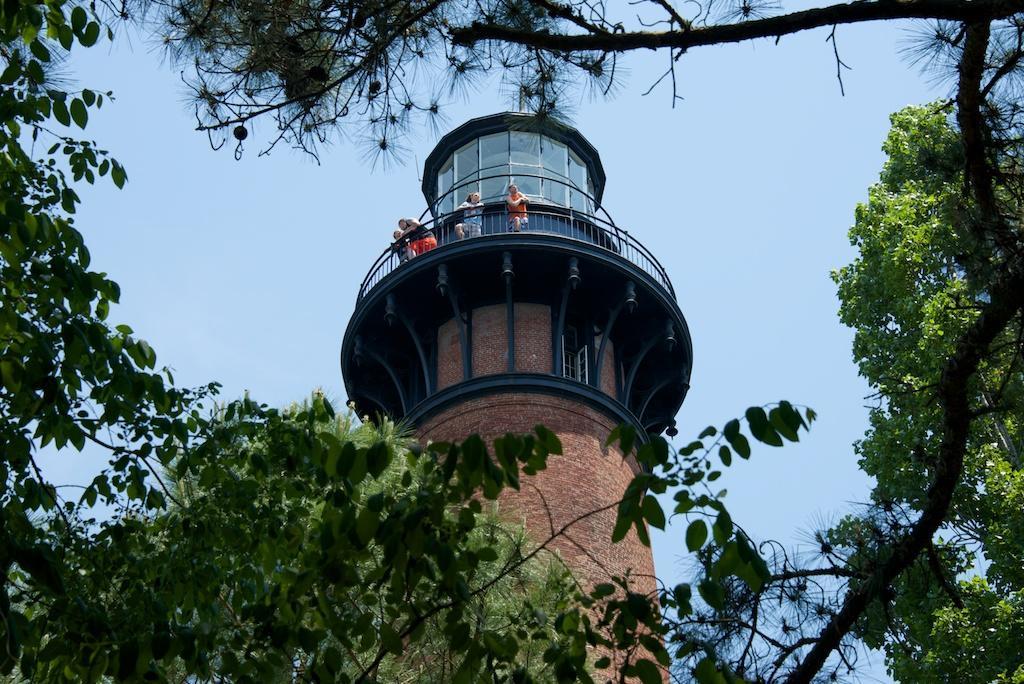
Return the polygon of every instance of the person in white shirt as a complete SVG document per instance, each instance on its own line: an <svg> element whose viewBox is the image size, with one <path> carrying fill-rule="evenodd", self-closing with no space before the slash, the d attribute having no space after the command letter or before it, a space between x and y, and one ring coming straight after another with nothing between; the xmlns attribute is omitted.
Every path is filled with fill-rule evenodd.
<svg viewBox="0 0 1024 684"><path fill-rule="evenodd" d="M457 239L462 239L465 237L476 237L481 236L483 205L479 192L471 192L463 203L458 206L457 209L463 211L462 221L455 226L455 231Z"/></svg>

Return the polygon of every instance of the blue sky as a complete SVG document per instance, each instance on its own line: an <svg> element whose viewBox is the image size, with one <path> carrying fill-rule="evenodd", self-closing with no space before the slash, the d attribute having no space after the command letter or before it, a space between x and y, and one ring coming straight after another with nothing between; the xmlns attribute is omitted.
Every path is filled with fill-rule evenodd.
<svg viewBox="0 0 1024 684"><path fill-rule="evenodd" d="M667 268L691 328L695 355L691 391L678 417L681 445L709 424L721 425L750 405L784 399L814 407L821 418L803 444L780 449L756 448L752 460L736 464L721 478L734 519L756 537L799 543L800 533L866 499L870 483L858 470L851 445L866 430L865 386L850 358L851 333L837 319L838 300L828 274L854 257L845 233L884 161L880 149L891 111L943 95L900 59L898 49L905 35L897 26L866 25L838 29L847 96L840 96L827 30L758 43L696 50L679 61L680 101L673 110L668 88L640 96L665 68L667 56L644 53L626 57L628 83L612 101L580 102L573 122L600 152L608 175L604 205L617 222L649 247ZM184 385L219 380L228 398L249 390L258 400L278 405L302 398L317 386L343 401L338 358L341 339L361 278L388 240L397 216L421 213L418 173L436 138L424 129L408 139L408 163L386 172L369 168L357 146L342 141L323 152L321 163L282 147L262 159L255 144L236 162L229 148L214 152L196 126L178 70L140 37L124 35L110 45L76 52L71 63L83 87L114 91L116 99L92 114L87 132L126 166L130 181L121 192L108 183L85 191L78 221L96 266L121 284L123 296L111 319L132 325ZM467 118L509 108L495 81L446 109L452 128ZM654 537L658 573L670 581L681 579L682 525ZM48 470L58 482L80 480L95 466L88 457L49 459ZM877 666L865 679L885 678Z"/></svg>

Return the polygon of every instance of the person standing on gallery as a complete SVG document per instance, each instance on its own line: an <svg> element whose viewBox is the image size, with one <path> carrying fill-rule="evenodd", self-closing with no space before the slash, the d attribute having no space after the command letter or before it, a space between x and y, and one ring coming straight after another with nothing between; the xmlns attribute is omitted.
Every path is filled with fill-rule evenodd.
<svg viewBox="0 0 1024 684"><path fill-rule="evenodd" d="M462 211L462 222L456 224L455 229L457 239L462 239L465 237L477 237L481 235L483 205L479 192L471 192L467 196L465 201L456 208Z"/></svg>
<svg viewBox="0 0 1024 684"><path fill-rule="evenodd" d="M529 201L527 197L518 191L518 187L514 184L509 184L508 193L506 200L508 211L508 231L513 232L520 232L522 228L528 227L528 223L527 206Z"/></svg>

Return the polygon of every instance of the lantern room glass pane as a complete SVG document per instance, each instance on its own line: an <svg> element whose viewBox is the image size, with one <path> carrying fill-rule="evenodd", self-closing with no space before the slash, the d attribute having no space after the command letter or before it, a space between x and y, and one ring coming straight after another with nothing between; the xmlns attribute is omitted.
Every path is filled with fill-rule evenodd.
<svg viewBox="0 0 1024 684"><path fill-rule="evenodd" d="M537 133L515 132L510 132L511 159L512 164L521 164L535 166L540 165L540 137Z"/></svg>
<svg viewBox="0 0 1024 684"><path fill-rule="evenodd" d="M512 170L511 182L516 184L520 192L531 197L540 197L540 180L537 176L540 169L535 166L513 165Z"/></svg>
<svg viewBox="0 0 1024 684"><path fill-rule="evenodd" d="M505 194L508 182L508 176L502 176L495 178L484 179L480 183L481 200L486 203L500 201Z"/></svg>
<svg viewBox="0 0 1024 684"><path fill-rule="evenodd" d="M568 153L565 145L542 136L541 141L541 156L545 179L543 183L542 196L551 201L564 206L568 206L567 197L567 188L566 184Z"/></svg>
<svg viewBox="0 0 1024 684"><path fill-rule="evenodd" d="M574 189L570 190L571 200L570 206L574 209L587 212L591 211L590 204L586 194L589 186L586 167L583 163L575 154L570 151L569 156L569 179Z"/></svg>
<svg viewBox="0 0 1024 684"><path fill-rule="evenodd" d="M480 152L480 168L482 176L492 175L502 172L501 166L507 166L509 159L508 136L507 132L503 132L479 138Z"/></svg>
<svg viewBox="0 0 1024 684"><path fill-rule="evenodd" d="M457 185L453 195L453 203L456 207L465 201L467 201L467 196L473 192L479 192L479 181L473 180L462 184Z"/></svg>
<svg viewBox="0 0 1024 684"><path fill-rule="evenodd" d="M477 141L475 140L455 152L455 182L460 185L467 181L476 180L479 168L478 147Z"/></svg>
<svg viewBox="0 0 1024 684"><path fill-rule="evenodd" d="M439 201L437 205L437 211L442 214L452 212L454 205L451 191L454 178L454 168L451 160L449 159L439 172L438 179L438 193Z"/></svg>
<svg viewBox="0 0 1024 684"><path fill-rule="evenodd" d="M479 138L481 190L482 201L487 202L499 201L504 194L508 183L508 164L509 160L508 133L504 132L490 135Z"/></svg>

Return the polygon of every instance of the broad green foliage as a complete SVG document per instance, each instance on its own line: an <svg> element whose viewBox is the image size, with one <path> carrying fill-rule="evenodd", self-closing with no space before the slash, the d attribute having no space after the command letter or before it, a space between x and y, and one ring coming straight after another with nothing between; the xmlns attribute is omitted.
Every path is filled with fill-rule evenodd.
<svg viewBox="0 0 1024 684"><path fill-rule="evenodd" d="M230 404L218 419L209 421L207 436L169 463L168 509L147 515L140 511L98 523L78 518L84 508L69 509L71 525L59 539L58 552L34 565L29 556L19 557L8 578L18 671L32 681L165 679L193 675L243 681L391 681L388 671L424 681L477 681L485 670L504 680L530 681L530 671L566 680L585 679L587 620L574 600L577 594L564 571L529 553L524 537L484 512L485 502L519 473L544 468L549 448L560 448L543 430L540 438L507 437L499 442L493 459L477 438L459 446L439 444L422 453L403 451L367 430L353 435L339 429L329 404L319 396L308 408L284 413L259 407L247 399ZM485 501L472 497L482 487Z"/></svg>
<svg viewBox="0 0 1024 684"><path fill-rule="evenodd" d="M178 484L174 506L149 520L120 520L102 524L95 540L107 548L99 555L92 543L64 559L80 568L83 580L68 588L67 600L98 606L105 612L106 626L75 649L83 634L50 632L41 650L47 662L33 673L40 680L58 679L66 663L99 662L95 669L123 679L143 674L159 680L188 673L247 681L294 681L314 674L322 681L349 681L370 677L385 681L475 681L486 662L504 680L519 664L523 675L553 667L542 655L556 638L551 623L574 595L568 576L555 565L526 562L524 537L483 512L484 503L463 497L478 468L465 464L481 453L444 447L445 459L408 452L365 426L351 435L345 422L338 424L321 398L307 408L283 414L259 411L243 402L228 407L230 418L217 429L231 440L200 448L199 466L176 462L171 471ZM514 438L502 443L512 458L528 455L533 467L542 467L545 451L533 441ZM112 634L134 635L112 651L103 646ZM496 465L487 480L500 482L508 470Z"/></svg>
<svg viewBox="0 0 1024 684"><path fill-rule="evenodd" d="M82 449L86 443L114 440L112 468L87 489L82 499L92 505L98 498L136 508L161 506L164 495L146 480L145 461L169 463L197 424L188 414L196 394L170 388L164 374L152 373L156 357L146 342L133 338L128 327L113 328L104 321L119 292L116 284L89 269L89 253L67 215L73 213L79 198L66 181L66 173L89 182L108 174L119 187L126 180L123 168L95 145L53 132L57 124L85 128L89 111L101 107L104 96L88 90L70 94L49 82L50 66L77 45L88 47L98 40L101 26L81 7L70 8L61 0L21 3L15 0L0 6L0 52L5 60L0 78L0 407L0 444L4 445L0 473L0 558L4 588L0 595L4 649L0 651L0 669L8 673L36 634L29 619L8 601L14 571L30 587L33 604L48 596L62 596L74 577L62 564L62 548L74 533L73 508L39 472L34 456L41 447ZM35 148L49 149L41 159L31 157Z"/></svg>
<svg viewBox="0 0 1024 684"><path fill-rule="evenodd" d="M863 469L877 479L874 502L895 525L904 511L910 519L925 493L941 436L941 410L931 392L958 335L977 317L978 305L988 300L984 287L992 246L978 244L969 228L973 210L963 203L962 151L946 105L908 108L892 116L893 128L884 146L888 158L879 183L869 189L869 202L858 207L850 237L860 254L852 264L836 272L843 322L855 329L854 355L861 372L878 393L866 437L856 445ZM1024 507L1020 449L1024 444L1024 385L1017 351L1020 320L994 344L973 385L973 405L986 414L976 420L968 445L964 474L953 501L947 527L930 551L899 580L888 613L877 605L861 627L869 644L886 646L889 664L898 680L984 682L1012 676L1020 663L1019 632L1020 591L1024 588ZM850 519L833 532L832 542L850 547L854 566L872 563L889 531L868 519ZM987 578L962 579L965 571ZM984 644L973 640L984 632Z"/></svg>
<svg viewBox="0 0 1024 684"><path fill-rule="evenodd" d="M711 684L738 681L737 675L729 670L728 643L706 637L704 626L726 623L734 618L738 597L758 592L771 575L768 566L747 534L734 523L724 503L725 491L712 487L735 456L746 459L751 456L751 442L742 430L744 421L751 437L758 442L775 447L799 440L799 432L808 430L816 415L810 408L802 413L785 400L767 410L761 407L750 407L743 418L728 421L721 430L709 425L697 438L674 454L660 437L636 448L637 461L645 468L628 487L619 506L614 539L622 539L631 527L645 544L649 542L646 525L664 528L667 514L653 495L671 492L674 503L671 514L686 519L685 546L699 560L699 572L693 580L662 591L658 599L665 618L648 626L663 638L666 648L651 640L641 640L662 666L672 666L682 679ZM624 453L633 448L636 435L624 425L614 432L608 442L618 440ZM635 674L644 682L660 682L656 669L629 668L623 671ZM612 603L608 609L629 610L631 606ZM628 648L627 641L618 641L618 648ZM604 620L616 624L613 615Z"/></svg>
<svg viewBox="0 0 1024 684"><path fill-rule="evenodd" d="M409 450L386 429L358 428L335 417L329 403L317 395L310 404L280 413L244 399L230 404L204 425L204 438L179 451L164 473L166 508L148 513L137 508L99 523L81 518L90 510L83 504L66 508L68 521L48 559L23 555L8 572L9 618L18 631L7 636L17 649L16 674L32 681L177 680L190 676L247 681L478 681L486 674L495 681L592 681L587 660L592 646L639 653L622 670L645 683L659 682L670 655L657 636L662 634L679 654L691 656L698 645L665 627L652 597L632 593L625 577L581 593L565 570L518 530L498 521L488 510L502 488L545 467L549 456L562 451L556 437L539 426L535 436L507 436L495 442L491 453L479 438ZM749 455L749 443L734 420L674 454L657 438L636 448L636 458L648 470L633 482L620 504L617 537L632 526L646 542L646 523L663 527L666 516L652 493L676 489L674 513L711 520L712 536L695 545L708 563L697 590L706 603L721 611L728 584L736 579L754 589L766 578L766 566L730 518L718 495L700 490L719 473L709 456L730 448ZM806 426L804 418L785 402L767 414L760 407L747 411L753 437L769 444ZM661 606L681 617L692 612L690 587L682 585L660 595ZM712 652L695 666L698 682L723 681ZM635 434L623 427L614 436L628 453L634 446Z"/></svg>

